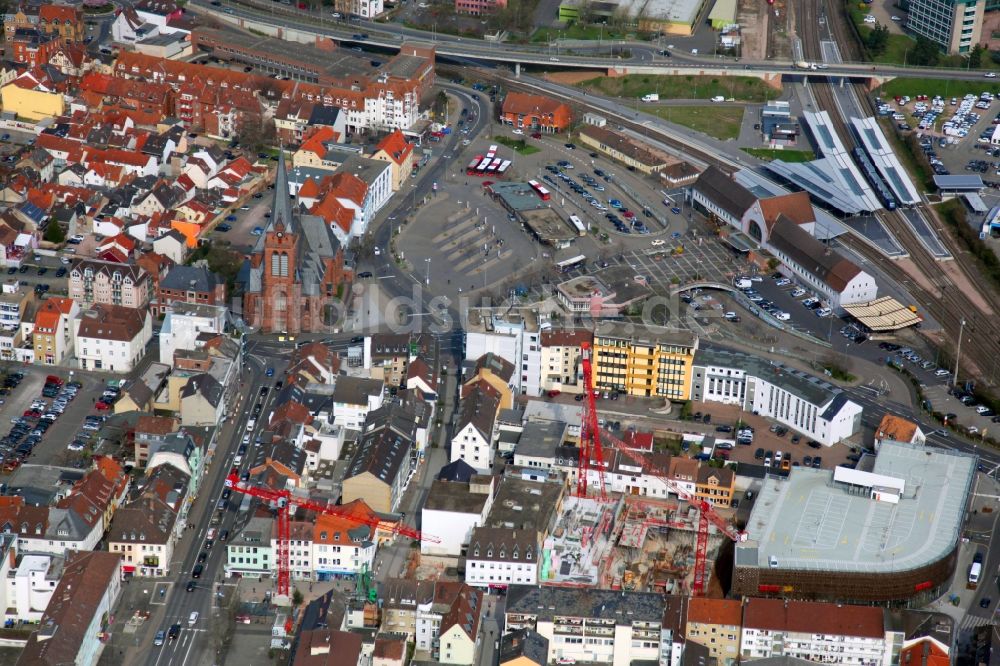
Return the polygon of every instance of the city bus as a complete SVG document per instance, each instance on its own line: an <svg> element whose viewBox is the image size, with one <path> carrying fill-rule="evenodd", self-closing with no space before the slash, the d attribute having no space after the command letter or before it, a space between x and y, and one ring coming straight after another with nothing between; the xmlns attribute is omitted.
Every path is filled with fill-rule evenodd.
<svg viewBox="0 0 1000 666"><path fill-rule="evenodd" d="M502 175L508 170L512 163L512 160L504 160L500 166L498 170L498 174Z"/></svg>
<svg viewBox="0 0 1000 666"><path fill-rule="evenodd" d="M529 184L543 201L547 201L550 200L550 194L548 190L544 187L537 181L531 180Z"/></svg>
<svg viewBox="0 0 1000 666"><path fill-rule="evenodd" d="M580 236L585 236L587 232L586 226L580 218L576 215L570 215L569 220L571 224L576 230Z"/></svg>
<svg viewBox="0 0 1000 666"><path fill-rule="evenodd" d="M482 159L482 155L476 157L468 164L466 171L466 175L471 176L479 175L478 172L478 167Z"/></svg>
<svg viewBox="0 0 1000 666"><path fill-rule="evenodd" d="M579 255L556 263L556 267L561 273L565 273L579 267L583 266L586 261L586 255Z"/></svg>

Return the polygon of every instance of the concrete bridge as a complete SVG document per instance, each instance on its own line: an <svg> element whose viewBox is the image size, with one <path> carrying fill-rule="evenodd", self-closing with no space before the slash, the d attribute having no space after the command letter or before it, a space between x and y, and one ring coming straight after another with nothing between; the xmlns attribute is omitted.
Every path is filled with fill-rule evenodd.
<svg viewBox="0 0 1000 666"><path fill-rule="evenodd" d="M982 73L973 71L894 67L859 63L836 64L814 69L799 69L790 61L747 61L698 59L677 52L670 58L660 56L653 45L646 43L620 43L621 47L632 49L633 56L626 58L596 54L552 56L547 48L489 42L452 36L434 35L433 43L439 57L506 65L518 76L522 66L583 69L602 71L613 77L634 74L708 76L742 76L758 78L777 88L782 81L815 79L865 83L870 89L898 77L942 77L971 80L982 79ZM223 9L209 5L205 0L195 0L198 11L212 14L217 19L243 29L288 41L306 44L345 43L397 51L405 41L428 40L427 33L409 34L415 31L388 24L374 24L370 27L353 27L340 24L320 25L293 18L293 10L282 7L283 15L278 16L241 5ZM590 50L598 50L597 45L591 45Z"/></svg>

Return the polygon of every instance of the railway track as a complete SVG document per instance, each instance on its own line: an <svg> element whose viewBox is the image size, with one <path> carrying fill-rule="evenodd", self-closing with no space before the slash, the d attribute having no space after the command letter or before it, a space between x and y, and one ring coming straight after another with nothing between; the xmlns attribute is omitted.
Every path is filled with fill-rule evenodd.
<svg viewBox="0 0 1000 666"><path fill-rule="evenodd" d="M957 340L963 318L973 326L963 342L964 360L973 359L982 377L1000 356L1000 341L996 319L984 316L976 305L952 280L942 273L940 264L925 248L899 210L882 216L886 226L907 250L915 266L935 287L936 292L925 288L897 263L861 241L850 243L851 248L877 266L893 280L905 285L921 307L942 326L948 337L944 342ZM800 36L804 58L811 61L823 61L819 30L821 25L815 0L796 0L797 24L805 28ZM811 84L811 89L818 108L828 111L835 129L849 149L855 145L854 138L842 115L829 82ZM833 12L825 12L825 20L844 58L861 58L860 49L844 24L846 16L836 7ZM971 285L982 284L982 279L959 260L963 253L951 236L942 233L941 240L955 259L958 268ZM850 84L855 97L865 114L876 115L867 90L862 84ZM1000 294L982 289L982 297L994 311L1000 312Z"/></svg>

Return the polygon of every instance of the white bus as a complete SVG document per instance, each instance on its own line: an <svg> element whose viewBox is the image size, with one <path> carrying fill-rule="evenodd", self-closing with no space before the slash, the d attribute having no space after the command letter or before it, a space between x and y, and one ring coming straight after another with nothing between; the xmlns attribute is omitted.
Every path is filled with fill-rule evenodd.
<svg viewBox="0 0 1000 666"><path fill-rule="evenodd" d="M567 272L584 264L586 260L586 255L579 255L556 263L556 267L563 273Z"/></svg>
<svg viewBox="0 0 1000 666"><path fill-rule="evenodd" d="M586 226L582 220L576 215L570 215L569 220L571 224L576 230L580 236L585 236L587 232Z"/></svg>

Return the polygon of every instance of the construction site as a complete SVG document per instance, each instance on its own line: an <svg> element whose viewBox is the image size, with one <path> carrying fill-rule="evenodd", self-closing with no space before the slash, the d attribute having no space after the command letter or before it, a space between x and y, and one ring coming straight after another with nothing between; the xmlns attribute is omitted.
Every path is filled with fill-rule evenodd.
<svg viewBox="0 0 1000 666"><path fill-rule="evenodd" d="M596 498L568 497L552 535L544 543L543 558L539 572L539 583L545 585L591 587L604 589L681 594L693 593L696 570L696 548L699 525L699 508L684 501L640 499L626 496L604 501ZM708 535L707 561L713 562L725 537L713 529Z"/></svg>

